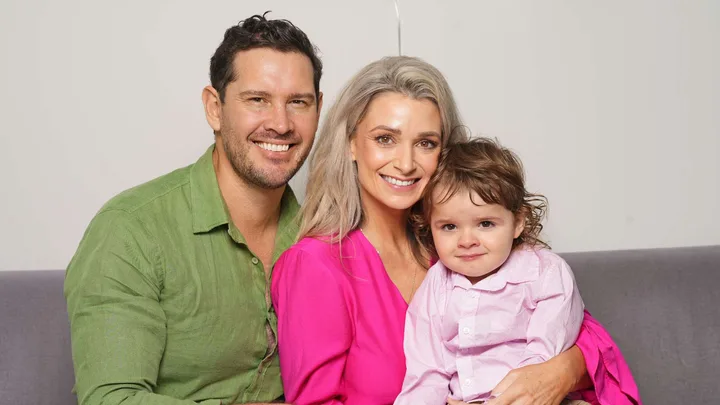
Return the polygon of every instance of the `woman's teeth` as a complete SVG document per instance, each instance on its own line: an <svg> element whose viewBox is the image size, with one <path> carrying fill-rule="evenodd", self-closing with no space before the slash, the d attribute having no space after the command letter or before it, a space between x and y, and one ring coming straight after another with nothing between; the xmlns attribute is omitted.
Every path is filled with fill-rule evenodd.
<svg viewBox="0 0 720 405"><path fill-rule="evenodd" d="M407 186L411 185L417 181L415 180L402 181L392 177L386 176L382 176L383 179L389 183L394 185L401 186Z"/></svg>

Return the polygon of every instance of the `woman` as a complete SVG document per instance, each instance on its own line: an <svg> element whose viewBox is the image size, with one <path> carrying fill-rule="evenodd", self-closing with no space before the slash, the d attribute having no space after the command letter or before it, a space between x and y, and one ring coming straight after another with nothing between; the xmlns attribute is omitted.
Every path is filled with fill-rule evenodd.
<svg viewBox="0 0 720 405"><path fill-rule="evenodd" d="M282 375L287 401L296 404L392 404L400 391L405 371L403 348L403 330L408 303L423 279L432 260L413 239L409 226L409 216L437 165L442 147L466 138L453 96L442 74L429 64L415 58L391 57L370 64L350 80L326 118L311 163L299 242L284 253L274 268L272 295L278 317L278 333ZM594 381L602 404L630 403L638 394L622 385L622 374L628 370L619 352L600 325L586 314L576 346L547 362L513 371L493 391L502 395L486 403L493 405L526 404L558 404L569 392L590 387ZM618 359L609 370L601 355Z"/></svg>

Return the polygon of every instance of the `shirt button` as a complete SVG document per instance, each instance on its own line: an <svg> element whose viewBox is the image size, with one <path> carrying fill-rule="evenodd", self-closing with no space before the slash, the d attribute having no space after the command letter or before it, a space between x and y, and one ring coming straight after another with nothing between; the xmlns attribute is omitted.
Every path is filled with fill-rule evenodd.
<svg viewBox="0 0 720 405"><path fill-rule="evenodd" d="M469 335L470 333L470 328L466 327L464 329L463 327L463 332L465 335Z"/></svg>
<svg viewBox="0 0 720 405"><path fill-rule="evenodd" d="M257 265L259 262L259 260L255 257L254 256L251 260L251 262L255 265Z"/></svg>
<svg viewBox="0 0 720 405"><path fill-rule="evenodd" d="M472 381L471 379L466 379L464 383L465 386L467 386L471 385Z"/></svg>

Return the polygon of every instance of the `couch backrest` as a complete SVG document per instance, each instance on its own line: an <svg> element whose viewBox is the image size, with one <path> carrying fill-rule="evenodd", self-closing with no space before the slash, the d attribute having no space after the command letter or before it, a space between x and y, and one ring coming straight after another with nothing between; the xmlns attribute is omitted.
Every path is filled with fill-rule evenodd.
<svg viewBox="0 0 720 405"><path fill-rule="evenodd" d="M720 314L716 303L720 302L720 246L708 247L561 254L573 269L587 308L606 327L620 347L634 373L644 403L650 405L669 405L689 403L717 403L720 395L717 372L720 368ZM70 350L68 321L62 290L64 271L40 271L0 272L0 402L11 404L37 404L76 405L76 398L71 392L74 381Z"/></svg>
<svg viewBox="0 0 720 405"><path fill-rule="evenodd" d="M573 270L587 309L608 329L629 363L639 387L643 403L650 405L693 404L714 404L720 402L720 312L717 307L720 302L720 246L704 247L562 254Z"/></svg>
<svg viewBox="0 0 720 405"><path fill-rule="evenodd" d="M70 348L69 325L63 293L64 271L0 271L0 404L44 404L71 405L78 403L72 391L74 379Z"/></svg>

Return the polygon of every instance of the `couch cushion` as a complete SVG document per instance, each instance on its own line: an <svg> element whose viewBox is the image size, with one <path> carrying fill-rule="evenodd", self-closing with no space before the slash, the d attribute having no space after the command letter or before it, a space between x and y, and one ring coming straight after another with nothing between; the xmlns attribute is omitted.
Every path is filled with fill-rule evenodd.
<svg viewBox="0 0 720 405"><path fill-rule="evenodd" d="M720 312L717 307L720 297L720 246L704 247L562 254L573 270L587 308L609 331L629 363L639 387L644 404L660 405L671 404L717 403L720 398L720 386L717 373L720 368Z"/></svg>
<svg viewBox="0 0 720 405"><path fill-rule="evenodd" d="M69 405L78 403L75 396L71 391L74 383L69 334L69 325L63 293L64 271L0 271L0 402L4 404L48 404Z"/></svg>

